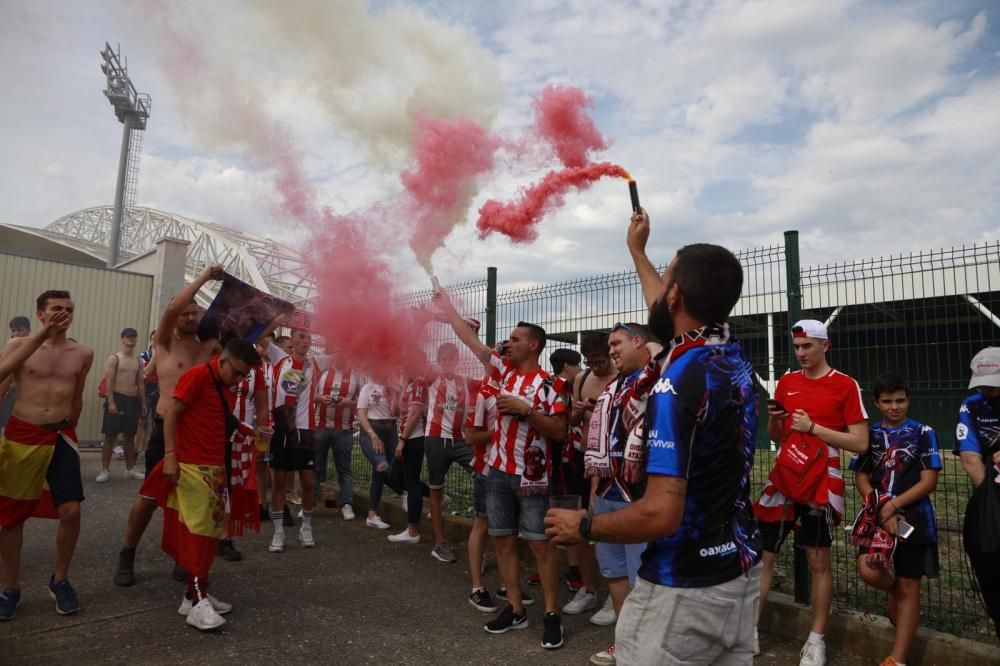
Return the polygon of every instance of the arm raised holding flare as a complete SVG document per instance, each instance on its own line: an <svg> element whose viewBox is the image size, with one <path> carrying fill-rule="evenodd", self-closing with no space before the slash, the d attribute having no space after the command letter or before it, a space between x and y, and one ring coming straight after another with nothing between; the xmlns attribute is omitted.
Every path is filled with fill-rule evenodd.
<svg viewBox="0 0 1000 666"><path fill-rule="evenodd" d="M447 321L463 344L479 359L484 366L489 365L493 350L481 341L477 333L461 316L455 309L444 289L437 289L434 294L434 301L447 317Z"/></svg>
<svg viewBox="0 0 1000 666"><path fill-rule="evenodd" d="M643 290L643 294L647 307L651 307L664 290L664 282L657 270L646 254L646 245L648 241L650 230L649 217L645 210L641 208L632 214L627 235L627 245L631 255Z"/></svg>

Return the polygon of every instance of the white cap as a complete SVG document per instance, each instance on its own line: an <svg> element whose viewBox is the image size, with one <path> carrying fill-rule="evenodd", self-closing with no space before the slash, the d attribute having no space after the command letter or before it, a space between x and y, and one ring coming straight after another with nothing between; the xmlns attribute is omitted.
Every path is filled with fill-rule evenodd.
<svg viewBox="0 0 1000 666"><path fill-rule="evenodd" d="M1000 347L988 347L979 351L973 358L970 364L972 371L972 377L968 388L989 387L1000 388Z"/></svg>
<svg viewBox="0 0 1000 666"><path fill-rule="evenodd" d="M817 320L805 319L795 323L792 328L792 337L806 337L824 340L829 340L827 329L823 323ZM795 329L801 329L797 332Z"/></svg>

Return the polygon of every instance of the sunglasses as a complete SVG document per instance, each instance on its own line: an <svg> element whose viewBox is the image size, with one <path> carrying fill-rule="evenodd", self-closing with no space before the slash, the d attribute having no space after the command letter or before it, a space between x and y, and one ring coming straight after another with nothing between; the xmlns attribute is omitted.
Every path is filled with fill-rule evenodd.
<svg viewBox="0 0 1000 666"><path fill-rule="evenodd" d="M624 329L634 337L644 338L645 337L633 328L633 327L626 323L618 322L613 325L612 332Z"/></svg>

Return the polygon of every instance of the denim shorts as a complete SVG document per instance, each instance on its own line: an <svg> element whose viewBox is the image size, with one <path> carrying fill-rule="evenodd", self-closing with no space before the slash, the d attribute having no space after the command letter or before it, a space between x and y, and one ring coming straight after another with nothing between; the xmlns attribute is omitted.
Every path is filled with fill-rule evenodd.
<svg viewBox="0 0 1000 666"><path fill-rule="evenodd" d="M490 536L499 537L517 535L526 540L539 541L546 540L544 524L544 519L549 507L549 494L522 496L518 494L521 483L521 475L509 474L493 468L486 478L486 506L489 525L488 532Z"/></svg>
<svg viewBox="0 0 1000 666"><path fill-rule="evenodd" d="M474 501L474 509L476 517L487 517L486 486L487 475L476 472L474 472L473 477Z"/></svg>
<svg viewBox="0 0 1000 666"><path fill-rule="evenodd" d="M641 563L641 557L647 545L646 543L632 544L622 544L598 542L595 547L601 575L608 579L628 578L630 586L635 587L637 573ZM629 506L629 502L608 500L597 496L595 498L593 516L613 512Z"/></svg>
<svg viewBox="0 0 1000 666"><path fill-rule="evenodd" d="M427 464L428 486L433 489L444 488L446 475L452 464L459 464L471 473L471 465L473 458L473 450L463 440L430 436L426 436L424 444L425 457Z"/></svg>

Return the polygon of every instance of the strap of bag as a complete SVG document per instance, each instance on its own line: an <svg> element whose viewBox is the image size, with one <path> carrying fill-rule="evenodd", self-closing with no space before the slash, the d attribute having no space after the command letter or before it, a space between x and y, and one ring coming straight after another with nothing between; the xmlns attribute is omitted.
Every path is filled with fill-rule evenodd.
<svg viewBox="0 0 1000 666"><path fill-rule="evenodd" d="M230 410L227 402L222 392L221 384L212 370L210 364L205 363L220 401L222 408L224 417L228 422L228 417ZM224 460L226 472L226 487L230 488L232 473L232 442L230 437L226 437L225 446L225 460Z"/></svg>

